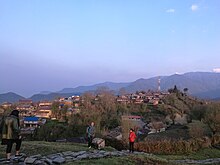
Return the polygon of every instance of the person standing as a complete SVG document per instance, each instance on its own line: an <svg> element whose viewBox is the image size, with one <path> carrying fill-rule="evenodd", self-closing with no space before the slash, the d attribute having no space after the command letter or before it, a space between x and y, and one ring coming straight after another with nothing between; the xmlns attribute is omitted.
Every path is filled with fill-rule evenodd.
<svg viewBox="0 0 220 165"><path fill-rule="evenodd" d="M90 126L87 127L87 131L85 132L87 132L88 142L88 147L91 148L93 138L95 137L95 131L94 122L91 122Z"/></svg>
<svg viewBox="0 0 220 165"><path fill-rule="evenodd" d="M7 145L6 151L6 155L7 161L11 162L10 161L11 152L13 144L16 143L16 152L15 157L16 157L20 156L19 151L20 151L21 143L20 128L19 115L19 111L17 110L13 110L9 116L5 118L3 122L2 135L2 144L5 145L3 144Z"/></svg>
<svg viewBox="0 0 220 165"><path fill-rule="evenodd" d="M136 135L133 129L131 127L129 135L129 152L132 152L133 154L134 150L134 144L136 137Z"/></svg>

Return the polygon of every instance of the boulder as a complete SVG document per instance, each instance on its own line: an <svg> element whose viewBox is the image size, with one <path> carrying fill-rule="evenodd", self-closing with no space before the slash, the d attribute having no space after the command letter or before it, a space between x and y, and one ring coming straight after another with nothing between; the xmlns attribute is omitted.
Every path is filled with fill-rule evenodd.
<svg viewBox="0 0 220 165"><path fill-rule="evenodd" d="M105 140L100 138L94 138L92 142L92 143L97 149L101 149L105 147Z"/></svg>

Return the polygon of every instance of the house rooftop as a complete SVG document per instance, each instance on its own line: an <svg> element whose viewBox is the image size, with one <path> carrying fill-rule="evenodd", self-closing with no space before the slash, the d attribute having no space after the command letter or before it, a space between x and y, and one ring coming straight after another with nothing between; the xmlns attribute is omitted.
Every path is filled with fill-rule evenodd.
<svg viewBox="0 0 220 165"><path fill-rule="evenodd" d="M35 116L31 117L26 117L25 116L24 121L38 121L39 119L39 117L33 117Z"/></svg>

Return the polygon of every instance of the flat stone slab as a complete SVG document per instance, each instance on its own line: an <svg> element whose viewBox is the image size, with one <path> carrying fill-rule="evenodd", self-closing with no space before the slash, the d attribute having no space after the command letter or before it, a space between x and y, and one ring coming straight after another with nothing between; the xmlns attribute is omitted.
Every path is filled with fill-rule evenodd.
<svg viewBox="0 0 220 165"><path fill-rule="evenodd" d="M27 164L33 164L37 159L38 158L27 157L24 162Z"/></svg>
<svg viewBox="0 0 220 165"><path fill-rule="evenodd" d="M58 157L54 159L53 162L53 163L58 164L66 163L65 162L65 158L61 157Z"/></svg>
<svg viewBox="0 0 220 165"><path fill-rule="evenodd" d="M73 154L73 152L71 151L65 151L67 152L63 152L61 153L65 156L69 156Z"/></svg>

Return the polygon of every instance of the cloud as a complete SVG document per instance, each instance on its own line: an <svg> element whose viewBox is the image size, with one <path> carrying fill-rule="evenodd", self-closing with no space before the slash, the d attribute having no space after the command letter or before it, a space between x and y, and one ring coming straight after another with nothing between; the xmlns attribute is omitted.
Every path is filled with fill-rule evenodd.
<svg viewBox="0 0 220 165"><path fill-rule="evenodd" d="M218 73L220 73L220 68L215 68L214 67L213 72Z"/></svg>
<svg viewBox="0 0 220 165"><path fill-rule="evenodd" d="M194 11L198 10L198 5L194 4L191 6L191 10Z"/></svg>
<svg viewBox="0 0 220 165"><path fill-rule="evenodd" d="M165 11L168 13L174 13L175 11L175 9L169 9Z"/></svg>

